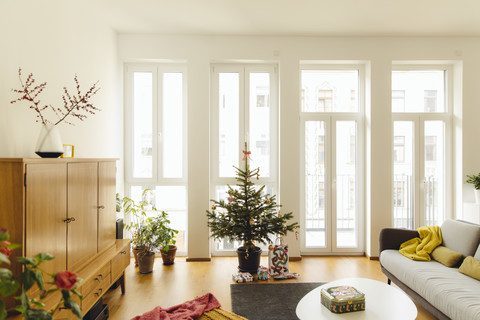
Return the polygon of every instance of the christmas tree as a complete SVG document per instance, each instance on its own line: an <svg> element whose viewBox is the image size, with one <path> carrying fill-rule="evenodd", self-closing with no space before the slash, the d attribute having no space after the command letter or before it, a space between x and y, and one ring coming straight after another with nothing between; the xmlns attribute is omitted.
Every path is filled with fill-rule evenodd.
<svg viewBox="0 0 480 320"><path fill-rule="evenodd" d="M264 194L265 185L257 189L254 184L253 180L258 180L260 167L250 171L249 162L251 152L247 148L247 142L245 146L243 161L245 162L245 169L234 167L236 171L237 188L233 188L228 184L228 198L225 200L211 200L212 204L210 211L207 211L208 220L208 225L211 230L211 236L217 239L227 238L231 241L237 240L242 242L245 251L255 250L255 243L261 243L266 244L271 242L270 235L283 236L299 227L297 223L287 224L288 220L292 219L293 215L291 212L287 213L280 213L279 207L282 207L275 202L275 195Z"/></svg>

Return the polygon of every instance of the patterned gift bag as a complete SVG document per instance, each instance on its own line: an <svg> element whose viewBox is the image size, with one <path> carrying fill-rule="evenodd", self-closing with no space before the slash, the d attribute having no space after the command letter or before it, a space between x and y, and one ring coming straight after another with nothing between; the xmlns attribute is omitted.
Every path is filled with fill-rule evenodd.
<svg viewBox="0 0 480 320"><path fill-rule="evenodd" d="M275 244L274 246L270 245L268 254L269 272L272 276L283 274L289 272L288 244L281 244L281 239L279 245Z"/></svg>

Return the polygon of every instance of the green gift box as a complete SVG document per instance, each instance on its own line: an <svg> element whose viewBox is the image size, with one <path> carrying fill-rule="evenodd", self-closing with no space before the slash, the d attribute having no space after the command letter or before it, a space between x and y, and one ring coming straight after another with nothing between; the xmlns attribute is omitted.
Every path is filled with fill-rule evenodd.
<svg viewBox="0 0 480 320"><path fill-rule="evenodd" d="M329 310L334 313L343 313L359 311L365 310L365 295L353 287L349 286L336 286L338 287L322 288L321 291L321 303Z"/></svg>

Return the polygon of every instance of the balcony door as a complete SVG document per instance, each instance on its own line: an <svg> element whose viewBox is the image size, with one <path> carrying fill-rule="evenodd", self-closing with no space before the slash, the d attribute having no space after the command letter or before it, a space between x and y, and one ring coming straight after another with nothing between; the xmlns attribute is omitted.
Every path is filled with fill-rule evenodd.
<svg viewBox="0 0 480 320"><path fill-rule="evenodd" d="M363 150L363 119L362 114L363 100L361 75L363 71L360 67L350 68L346 66L307 66L301 71L302 87L301 102L302 110L301 114L302 168L302 209L301 248L302 254L331 253L356 253L363 251L363 209L363 172L362 168Z"/></svg>

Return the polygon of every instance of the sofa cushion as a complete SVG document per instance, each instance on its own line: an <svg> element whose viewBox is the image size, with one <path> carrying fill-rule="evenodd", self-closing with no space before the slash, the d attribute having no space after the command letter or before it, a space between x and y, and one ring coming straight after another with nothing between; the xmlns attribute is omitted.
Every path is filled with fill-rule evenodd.
<svg viewBox="0 0 480 320"><path fill-rule="evenodd" d="M441 225L441 230L443 241L443 245L448 248L457 252L462 253L464 257L469 256L473 256L479 244L480 238L480 225L472 224L456 220L447 220Z"/></svg>
<svg viewBox="0 0 480 320"><path fill-rule="evenodd" d="M475 259L480 260L480 243L479 245L474 256Z"/></svg>
<svg viewBox="0 0 480 320"><path fill-rule="evenodd" d="M407 258L400 254L398 250L383 250L380 255L380 259L381 265L406 285L416 292L436 308L453 320L463 320L480 319L480 304L478 301L478 294L480 291L480 282L459 272L457 268L448 268L436 261L415 261Z"/></svg>
<svg viewBox="0 0 480 320"><path fill-rule="evenodd" d="M466 258L465 259L459 268L459 272L460 272L475 279L480 280L480 261L470 256Z"/></svg>
<svg viewBox="0 0 480 320"><path fill-rule="evenodd" d="M431 254L432 259L433 259L439 262L448 267L452 267L456 266L462 257L463 257L461 253L457 252L454 251L446 247L442 246L439 246L433 250Z"/></svg>

